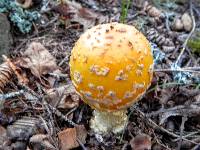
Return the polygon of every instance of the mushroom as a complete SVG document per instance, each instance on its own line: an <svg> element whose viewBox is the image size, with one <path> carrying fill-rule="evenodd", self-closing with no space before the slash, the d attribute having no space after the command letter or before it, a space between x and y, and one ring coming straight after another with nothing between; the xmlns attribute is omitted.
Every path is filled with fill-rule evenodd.
<svg viewBox="0 0 200 150"><path fill-rule="evenodd" d="M108 132L118 133L123 131L128 119L126 114L127 112L127 108L140 99L147 89L150 86L153 74L153 58L149 43L145 36L134 27L129 25L118 23L110 23L98 25L86 31L79 39L76 43L71 53L70 62L70 73L72 82L83 101L94 109L93 115L94 115L90 122L90 126L96 133L105 134Z"/></svg>

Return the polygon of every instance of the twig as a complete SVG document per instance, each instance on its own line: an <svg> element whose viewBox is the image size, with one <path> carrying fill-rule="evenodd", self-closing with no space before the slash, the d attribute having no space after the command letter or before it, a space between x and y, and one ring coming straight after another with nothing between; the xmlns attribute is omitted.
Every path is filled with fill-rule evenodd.
<svg viewBox="0 0 200 150"><path fill-rule="evenodd" d="M187 120L188 119L186 115L185 114L182 118L182 120L180 128L180 139L178 145L178 150L182 149L181 148L182 142L183 134L185 123Z"/></svg>
<svg viewBox="0 0 200 150"><path fill-rule="evenodd" d="M180 136L172 132L171 132L164 128L156 124L153 120L148 117L146 117L146 115L141 111L135 107L133 105L132 109L136 110L140 115L141 113L141 116L148 120L148 121L152 126L152 127L160 130L166 133L171 136L176 138L180 138ZM187 139L183 137L182 138L182 139L189 142L194 144L198 144L198 143Z"/></svg>
<svg viewBox="0 0 200 150"><path fill-rule="evenodd" d="M171 31L169 25L169 17L168 13L165 12L164 14L165 16L165 25L167 29L168 32Z"/></svg>
<svg viewBox="0 0 200 150"><path fill-rule="evenodd" d="M36 93L31 89L27 86L25 85L21 85L26 91L30 92L33 96L37 97L38 100L42 102L45 106L49 106L48 107L52 112L53 113L64 120L70 124L74 126L76 126L78 125L71 120L66 117L68 116L63 115L60 111L46 102L45 98L42 97Z"/></svg>
<svg viewBox="0 0 200 150"><path fill-rule="evenodd" d="M68 116L63 115L59 110L54 107L50 105L49 104L50 109L54 112L53 113L67 122L74 126L76 126L78 125L71 120L66 117Z"/></svg>
<svg viewBox="0 0 200 150"><path fill-rule="evenodd" d="M189 137L194 137L194 135L199 133L199 131L195 131L197 132L192 132L186 135L184 135L182 136L186 138ZM172 141L176 142L180 140L180 139L181 138L177 138Z"/></svg>
<svg viewBox="0 0 200 150"><path fill-rule="evenodd" d="M194 70L191 68L184 68L176 69L172 69L168 68L170 69L154 69L154 72L188 72L193 73L200 74L200 71L196 70Z"/></svg>
<svg viewBox="0 0 200 150"><path fill-rule="evenodd" d="M80 145L83 150L88 150L81 141L81 140L77 138L76 141L77 139L77 141Z"/></svg>
<svg viewBox="0 0 200 150"><path fill-rule="evenodd" d="M193 8L192 1L190 1L190 13L192 18L192 22L193 26L192 29L188 35L183 45L183 47L175 63L176 64L178 65L179 61L183 54L186 48L188 41L192 35L195 30L196 25L195 20L195 18L193 12Z"/></svg>
<svg viewBox="0 0 200 150"><path fill-rule="evenodd" d="M4 100L18 96L22 95L26 92L24 90L20 90L20 91L8 93L6 94L0 94L0 100Z"/></svg>
<svg viewBox="0 0 200 150"><path fill-rule="evenodd" d="M58 73L49 73L47 74L58 79L62 78L66 78L70 77L66 74Z"/></svg>
<svg viewBox="0 0 200 150"><path fill-rule="evenodd" d="M68 62L70 56L69 55L68 53L63 60L62 58L62 60L58 65L60 68L64 63Z"/></svg>

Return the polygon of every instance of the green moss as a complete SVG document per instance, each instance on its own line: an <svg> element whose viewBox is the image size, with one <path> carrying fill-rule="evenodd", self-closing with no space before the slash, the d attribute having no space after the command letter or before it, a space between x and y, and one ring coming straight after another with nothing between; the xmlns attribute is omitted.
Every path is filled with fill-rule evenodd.
<svg viewBox="0 0 200 150"><path fill-rule="evenodd" d="M129 0L122 0L122 2L121 6L122 4L121 9L120 22L122 23L126 23L127 15L128 15L128 11L130 4L131 1Z"/></svg>
<svg viewBox="0 0 200 150"><path fill-rule="evenodd" d="M189 48L191 48L192 52L197 54L200 55L200 35L198 38L192 39L189 40L187 45L188 45Z"/></svg>

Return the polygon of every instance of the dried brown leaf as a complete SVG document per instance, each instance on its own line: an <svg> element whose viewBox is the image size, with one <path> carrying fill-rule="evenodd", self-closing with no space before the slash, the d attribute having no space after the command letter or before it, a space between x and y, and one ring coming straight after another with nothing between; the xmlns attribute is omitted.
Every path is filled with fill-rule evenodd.
<svg viewBox="0 0 200 150"><path fill-rule="evenodd" d="M68 1L65 1L65 3L62 3L54 7L52 10L58 13L59 13L62 18L63 19L67 22L76 22L82 25L83 25L84 30L85 30L97 24L101 23L106 22L107 19L108 18L102 15L92 11L92 10L85 8L83 8L80 4L73 1L72 2Z"/></svg>
<svg viewBox="0 0 200 150"><path fill-rule="evenodd" d="M21 59L20 65L25 68L29 68L31 70L32 74L39 78L40 78L41 75L46 74L50 72L52 72L58 69L58 67L55 59L43 45L37 42L32 42L29 46L24 53L24 58Z"/></svg>
<svg viewBox="0 0 200 150"><path fill-rule="evenodd" d="M39 147L43 147L45 149L51 150L55 150L56 149L49 141L49 136L44 134L35 134L37 135L33 135L30 139L30 143L33 145L34 149L39 149Z"/></svg>
<svg viewBox="0 0 200 150"><path fill-rule="evenodd" d="M152 146L151 141L151 137L149 137L149 136L145 134L140 134L142 135L138 135L131 140L130 143L133 150L150 150L151 148L151 144Z"/></svg>
<svg viewBox="0 0 200 150"><path fill-rule="evenodd" d="M59 140L61 145L61 150L68 150L74 148L79 147L79 142L77 141L79 141L83 144L87 143L86 142L85 140L87 136L87 132L84 126L83 125L79 125L74 128L68 128L64 130L59 132L58 135Z"/></svg>
<svg viewBox="0 0 200 150"><path fill-rule="evenodd" d="M76 93L76 91L73 85L71 84L70 84L56 88L53 88L46 91L48 96L49 96L48 101L51 105L55 106L58 102L58 108L68 109L71 108L75 107L79 105L79 97Z"/></svg>

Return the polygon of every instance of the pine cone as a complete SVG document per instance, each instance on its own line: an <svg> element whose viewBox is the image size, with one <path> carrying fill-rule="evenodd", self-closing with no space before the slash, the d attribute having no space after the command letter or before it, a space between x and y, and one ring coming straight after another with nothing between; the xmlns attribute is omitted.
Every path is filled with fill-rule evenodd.
<svg viewBox="0 0 200 150"><path fill-rule="evenodd" d="M7 64L9 63L4 63L0 65L0 93L4 93L2 91L5 86L10 80L12 76L13 72L9 65Z"/></svg>

